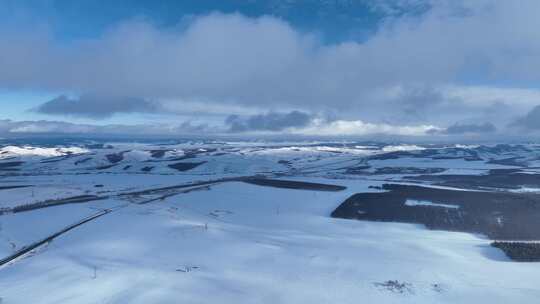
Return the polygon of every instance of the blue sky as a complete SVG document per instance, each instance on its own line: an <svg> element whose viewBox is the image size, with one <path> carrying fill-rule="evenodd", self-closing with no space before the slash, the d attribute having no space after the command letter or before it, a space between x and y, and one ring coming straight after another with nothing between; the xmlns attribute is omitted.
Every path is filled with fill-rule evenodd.
<svg viewBox="0 0 540 304"><path fill-rule="evenodd" d="M361 136L377 134L408 136L508 136L514 134L534 134L539 130L525 120L535 120L536 106L540 105L540 43L539 25L535 13L540 6L537 1L330 0L168 1L120 0L115 1L5 0L0 3L0 93L0 102L5 109L0 116L0 133L12 130L37 130L41 128L20 128L21 124L46 124L45 131L80 131L79 124L91 132L144 132L175 134L192 132L214 134L240 132L247 135L270 134L334 135Z"/></svg>
<svg viewBox="0 0 540 304"><path fill-rule="evenodd" d="M91 1L87 0L72 1L67 0L8 0L3 2L6 8L0 16L20 25L21 22L34 23L46 22L53 30L58 37L65 40L95 37L116 23L133 18L144 18L156 25L162 27L175 27L182 23L187 17L208 14L212 12L233 13L239 13L254 18L266 15L276 16L285 20L295 27L302 30L319 32L326 40L331 41L354 39L363 39L376 28L377 23L386 16L383 12L375 10L369 1L316 1L312 0L294 1L259 0L260 1L226 0L221 1L201 0L171 1L123 0L110 1L100 0ZM423 9L419 5L418 10Z"/></svg>

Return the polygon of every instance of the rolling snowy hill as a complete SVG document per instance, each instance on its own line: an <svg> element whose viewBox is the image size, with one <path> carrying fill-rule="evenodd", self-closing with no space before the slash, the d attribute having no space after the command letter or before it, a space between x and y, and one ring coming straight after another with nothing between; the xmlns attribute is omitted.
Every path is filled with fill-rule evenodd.
<svg viewBox="0 0 540 304"><path fill-rule="evenodd" d="M535 303L540 296L537 280L540 264L509 259L504 251L491 245L492 240L536 243L536 210L540 210L540 145L410 145L367 143L300 142L296 143L213 142L135 143L108 142L98 144L78 143L62 146L6 145L0 148L0 295L3 303L307 303Z"/></svg>

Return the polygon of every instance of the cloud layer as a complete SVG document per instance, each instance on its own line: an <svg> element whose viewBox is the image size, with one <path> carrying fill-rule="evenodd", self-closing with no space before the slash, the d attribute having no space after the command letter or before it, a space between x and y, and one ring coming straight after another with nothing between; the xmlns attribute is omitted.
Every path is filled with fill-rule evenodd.
<svg viewBox="0 0 540 304"><path fill-rule="evenodd" d="M265 114L255 115L249 117L243 118L237 115L232 115L227 118L225 122L229 127L230 132L261 131L281 131L292 128L303 128L309 125L312 119L311 115L303 112L295 111L287 113L279 113L273 112Z"/></svg>
<svg viewBox="0 0 540 304"><path fill-rule="evenodd" d="M42 104L35 109L36 112L55 115L70 115L94 118L104 118L109 117L116 113L149 112L158 112L161 108L158 104L141 98L129 97L116 97L85 94L76 99L71 99L64 95L59 96Z"/></svg>
<svg viewBox="0 0 540 304"><path fill-rule="evenodd" d="M135 136L156 135L171 136L201 134L207 133L212 134L216 133L216 129L203 124L194 124L190 122L184 122L176 125L162 124L142 124L134 125L114 124L104 125L82 124L72 123L60 121L48 121L44 120L38 121L24 121L0 120L0 134L5 135L19 135L30 134L34 135L55 133L59 134L82 135L128 135Z"/></svg>
<svg viewBox="0 0 540 304"><path fill-rule="evenodd" d="M184 104L198 104L203 113L206 104L257 109L260 113L296 110L309 116L313 113L327 113L336 117L333 127L348 132L351 124L338 122L361 121L364 128L390 126L450 126L456 121L481 121L507 122L535 104L532 97L540 94L538 90L519 101L513 97L514 92L488 85L474 87L471 83L505 83L506 88L540 81L540 25L537 13L540 9L540 2L532 0L514 1L417 1L430 7L422 13L389 14L379 25L376 32L364 41L343 41L330 44L323 43L316 34L299 31L283 20L272 17L249 18L238 14L214 14L193 17L176 27L162 28L140 19L122 22L95 38L62 43L48 31L23 32L11 29L0 30L0 88L10 90L31 89L73 93L80 98L57 97L36 108L39 112L103 118L119 112L158 111L165 100L181 111ZM229 123L231 130L254 129L281 129L300 126L288 125L288 117L267 117L263 115L252 120L234 120ZM305 117L297 119L299 123L308 123ZM449 127L450 132L459 127Z"/></svg>
<svg viewBox="0 0 540 304"><path fill-rule="evenodd" d="M170 136L185 135L210 136L240 136L244 135L267 136L281 135L292 136L324 136L333 137L340 136L357 137L377 135L389 135L410 136L414 137L430 135L442 129L433 126L423 125L414 125L406 126L366 123L359 120L329 120L294 111L289 113L270 113L248 117L234 117L227 119L226 124L215 126L193 123L189 121L180 122L176 124L140 124L134 125L116 124L102 125L70 123L59 121L22 121L0 120L0 135L46 134L51 133L89 135L129 135L133 136L156 135ZM292 118L299 118L297 122Z"/></svg>

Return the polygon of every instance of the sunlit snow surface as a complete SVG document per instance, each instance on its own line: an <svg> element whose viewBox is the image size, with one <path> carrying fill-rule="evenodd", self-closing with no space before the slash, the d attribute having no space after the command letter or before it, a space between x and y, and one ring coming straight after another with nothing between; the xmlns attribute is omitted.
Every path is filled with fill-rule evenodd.
<svg viewBox="0 0 540 304"><path fill-rule="evenodd" d="M87 153L90 151L84 148L76 147L67 147L49 148L29 146L5 146L0 149L0 155L2 155L2 158L22 156L30 156L49 157L65 155L73 153L76 154Z"/></svg>
<svg viewBox="0 0 540 304"><path fill-rule="evenodd" d="M441 168L450 173L482 175L493 169L521 168L502 159L517 158L531 175L540 152L536 146L510 147L503 146L409 145L367 143L328 143L186 142L170 144L113 143L94 146L75 143L61 147L15 146L6 144L0 151L0 210L7 210L0 217L0 259L71 224L107 208L112 212L61 235L53 241L0 268L0 303L536 303L540 296L540 263L513 263L500 251L489 246L490 241L481 235L429 230L419 225L332 219L329 214L353 193L382 191L376 188L387 182L412 183L407 177L423 174L409 168L426 169ZM331 192L264 187L227 179L254 176L346 186L347 190ZM100 200L55 206L11 214L13 207L81 195L107 197ZM134 194L140 191L221 179L225 181L186 189L193 191L168 191ZM400 291L383 287L384 283L393 280L406 283L407 288ZM180 163L198 163L196 167L183 171L168 166ZM402 172L390 171L388 167L401 168ZM535 188L524 184L523 189Z"/></svg>
<svg viewBox="0 0 540 304"><path fill-rule="evenodd" d="M445 208L458 209L459 207L458 205L446 204L435 203L428 201L419 200L415 200L407 199L405 203L406 206L425 206L438 207Z"/></svg>

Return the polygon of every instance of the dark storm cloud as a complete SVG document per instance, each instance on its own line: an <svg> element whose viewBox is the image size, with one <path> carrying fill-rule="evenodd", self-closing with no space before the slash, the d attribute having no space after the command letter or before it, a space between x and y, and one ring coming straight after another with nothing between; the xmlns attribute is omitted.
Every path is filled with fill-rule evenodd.
<svg viewBox="0 0 540 304"><path fill-rule="evenodd" d="M443 133L453 135L473 133L477 134L482 133L492 133L496 131L496 127L492 124L488 122L481 124L457 124L457 123L453 125L448 127L447 129L443 131Z"/></svg>
<svg viewBox="0 0 540 304"><path fill-rule="evenodd" d="M159 105L145 99L132 97L117 97L103 96L92 94L85 94L76 99L71 99L64 95L59 96L42 104L35 109L36 112L55 115L67 115L88 117L98 119L106 118L116 113L145 112L155 112L159 110Z"/></svg>
<svg viewBox="0 0 540 304"><path fill-rule="evenodd" d="M511 127L516 127L524 129L533 130L540 130L540 105L536 106L532 109L524 116L520 117L510 124Z"/></svg>
<svg viewBox="0 0 540 304"><path fill-rule="evenodd" d="M266 131L281 131L290 128L299 128L306 127L311 121L313 117L309 114L298 111L294 111L287 113L280 113L272 112L265 114L255 115L243 118L236 115L231 115L226 119L225 124L229 126L229 131L232 132Z"/></svg>

